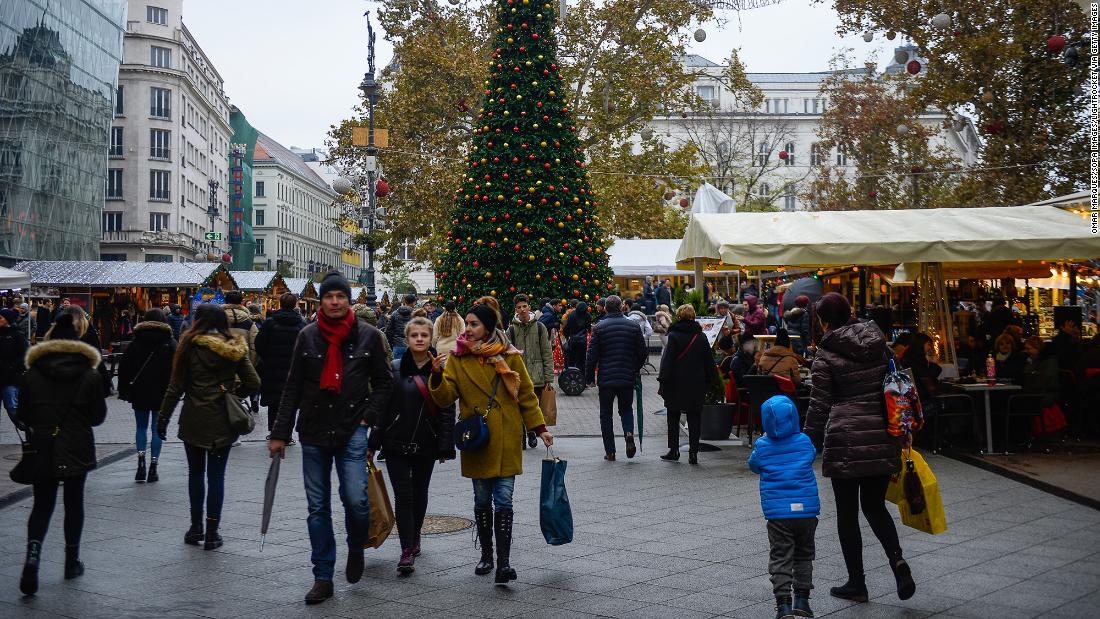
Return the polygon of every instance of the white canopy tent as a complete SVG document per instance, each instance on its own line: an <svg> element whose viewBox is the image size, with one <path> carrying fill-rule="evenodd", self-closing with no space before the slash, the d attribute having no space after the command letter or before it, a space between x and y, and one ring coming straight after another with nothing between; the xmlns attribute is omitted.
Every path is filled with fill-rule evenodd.
<svg viewBox="0 0 1100 619"><path fill-rule="evenodd" d="M695 195L692 204L691 212L694 214L727 214L736 212L736 208L734 200L729 196L709 183L704 182L700 186Z"/></svg>
<svg viewBox="0 0 1100 619"><path fill-rule="evenodd" d="M28 273L0 267L0 290L11 290L29 288L31 285L31 279Z"/></svg>
<svg viewBox="0 0 1100 619"><path fill-rule="evenodd" d="M676 265L677 250L682 242L678 239L615 239L612 245L606 250L609 260L609 265L616 277L641 277L649 275L691 275L693 271L680 269Z"/></svg>

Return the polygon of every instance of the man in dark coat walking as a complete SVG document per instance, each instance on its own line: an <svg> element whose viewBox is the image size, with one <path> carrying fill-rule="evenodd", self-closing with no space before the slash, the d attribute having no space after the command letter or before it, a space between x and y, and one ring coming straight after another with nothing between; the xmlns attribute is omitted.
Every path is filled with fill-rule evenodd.
<svg viewBox="0 0 1100 619"><path fill-rule="evenodd" d="M599 369L598 380L601 424L606 460L614 462L616 451L612 412L615 400L618 399L619 413L625 437L627 458L633 458L635 454L633 403L634 389L640 370L647 358L645 341L637 324L622 315L622 301L620 297L613 295L605 298L605 317L594 327L587 351L586 376L588 384L597 384L596 373Z"/></svg>
<svg viewBox="0 0 1100 619"><path fill-rule="evenodd" d="M306 325L300 314L296 311L298 297L291 293L285 293L280 298L280 309L269 314L259 331L256 340L256 348L259 361L258 372L261 378L260 403L267 407L267 421L270 434L278 414L278 408L290 369L295 343L299 333Z"/></svg>
<svg viewBox="0 0 1100 619"><path fill-rule="evenodd" d="M15 323L18 319L18 311L6 308L0 311L0 390L2 388L3 404L9 416L14 420L17 413L18 405L19 381L25 370L24 359L29 345L23 334L16 328Z"/></svg>

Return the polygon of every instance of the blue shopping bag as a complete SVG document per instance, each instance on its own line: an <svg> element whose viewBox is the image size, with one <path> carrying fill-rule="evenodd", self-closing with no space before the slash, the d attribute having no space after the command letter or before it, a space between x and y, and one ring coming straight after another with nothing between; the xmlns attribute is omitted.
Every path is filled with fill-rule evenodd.
<svg viewBox="0 0 1100 619"><path fill-rule="evenodd" d="M548 457L542 461L542 471L540 505L540 525L546 542L551 545L563 545L572 541L574 529L571 509L564 481L567 465L567 461L554 457L552 451L548 447Z"/></svg>

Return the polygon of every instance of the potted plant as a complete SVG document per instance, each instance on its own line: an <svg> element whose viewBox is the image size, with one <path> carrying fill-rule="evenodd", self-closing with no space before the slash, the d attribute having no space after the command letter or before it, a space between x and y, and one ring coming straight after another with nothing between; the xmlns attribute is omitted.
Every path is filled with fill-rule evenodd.
<svg viewBox="0 0 1100 619"><path fill-rule="evenodd" d="M701 412L701 440L725 440L729 438L734 426L735 405L725 403L726 379L718 372L718 379L704 396L704 405Z"/></svg>

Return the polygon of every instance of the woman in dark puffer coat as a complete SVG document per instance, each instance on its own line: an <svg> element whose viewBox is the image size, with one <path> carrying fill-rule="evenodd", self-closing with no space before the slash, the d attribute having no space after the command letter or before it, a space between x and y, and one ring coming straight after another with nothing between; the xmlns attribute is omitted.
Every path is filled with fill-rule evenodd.
<svg viewBox="0 0 1100 619"><path fill-rule="evenodd" d="M875 324L858 322L853 319L848 301L838 293L828 293L817 303L816 312L824 330L812 368L812 392L804 431L823 452L823 475L831 478L836 504L838 533L848 573L848 583L830 590L833 596L865 603L868 598L863 569L862 544L858 515L861 508L873 531L886 552L896 579L899 598L907 599L914 594L915 588L909 567L903 558L895 524L885 505L885 495L891 475L900 471L901 440L886 433L882 388L889 354L883 334Z"/></svg>
<svg viewBox="0 0 1100 619"><path fill-rule="evenodd" d="M120 399L131 403L135 416L136 427L135 440L138 461L135 481L153 483L159 480L157 467L163 441L156 435L156 417L168 386L176 344L171 326L167 323L163 311L154 307L144 314L144 320L133 328L133 340L123 354L118 371L118 390ZM150 431L152 435L151 448L151 460L147 470L145 457Z"/></svg>

